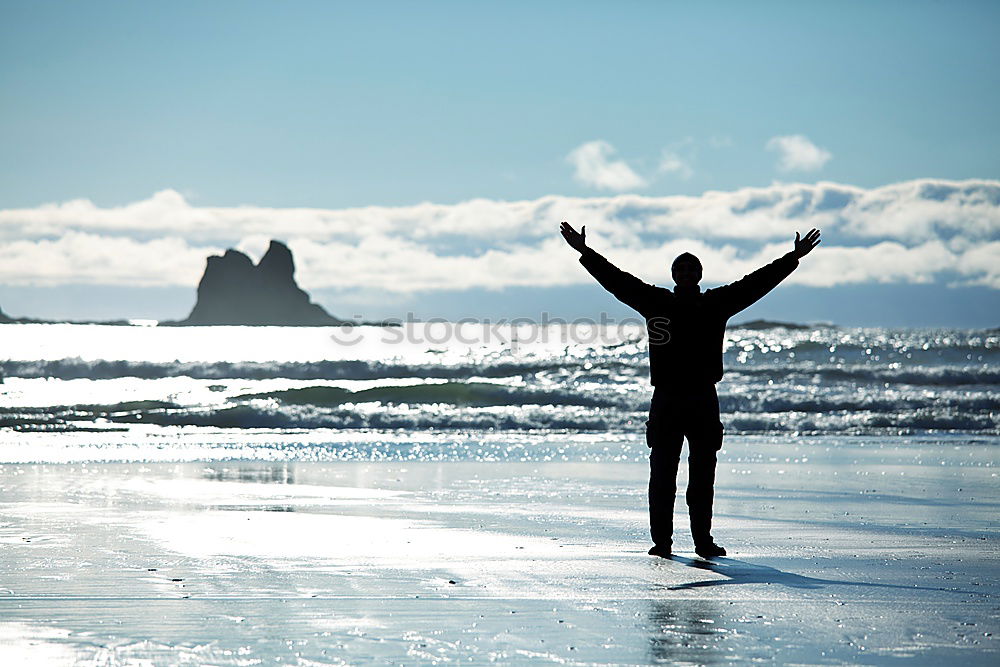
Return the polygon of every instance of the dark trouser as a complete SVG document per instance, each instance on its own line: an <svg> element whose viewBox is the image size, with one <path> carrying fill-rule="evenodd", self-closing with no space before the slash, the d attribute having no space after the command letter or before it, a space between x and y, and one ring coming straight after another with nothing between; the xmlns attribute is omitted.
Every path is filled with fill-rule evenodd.
<svg viewBox="0 0 1000 667"><path fill-rule="evenodd" d="M716 454L721 447L723 427L720 420L718 399L714 383L681 387L656 387L652 398L646 434L647 444L651 448L650 465L649 501L651 536L656 545L670 547L672 540L674 499L676 494L676 477L683 441L687 436L689 449L689 480L686 496L690 519L692 536L696 545L712 541L711 530Z"/></svg>

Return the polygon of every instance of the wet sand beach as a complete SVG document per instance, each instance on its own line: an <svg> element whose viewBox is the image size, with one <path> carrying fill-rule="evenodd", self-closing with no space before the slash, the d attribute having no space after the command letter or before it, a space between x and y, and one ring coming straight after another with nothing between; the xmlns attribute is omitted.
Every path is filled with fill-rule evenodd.
<svg viewBox="0 0 1000 667"><path fill-rule="evenodd" d="M322 665L378 663L745 664L754 661L801 664L994 663L1000 658L1000 565L997 481L993 446L872 445L859 438L831 446L792 440L765 445L737 437L720 456L715 533L730 555L710 563L693 555L679 496L673 559L646 556L646 465L632 462L409 462L9 463L1 466L0 656L3 664Z"/></svg>

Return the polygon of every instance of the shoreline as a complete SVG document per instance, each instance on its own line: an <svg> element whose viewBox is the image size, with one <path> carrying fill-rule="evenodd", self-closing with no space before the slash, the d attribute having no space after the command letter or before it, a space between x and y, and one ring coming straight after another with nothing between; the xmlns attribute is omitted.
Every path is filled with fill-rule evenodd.
<svg viewBox="0 0 1000 667"><path fill-rule="evenodd" d="M0 432L0 465L123 463L270 462L386 462L572 463L576 462L645 463L649 453L642 430L624 433L616 432L516 431L487 433L481 431L341 429L233 429L139 426L130 429L65 432ZM959 432L943 432L924 434L897 435L845 434L726 434L719 461L728 456L765 456L791 446L796 456L827 453L840 447L871 452L887 449L930 458L949 447L990 448L1000 446L1000 435Z"/></svg>

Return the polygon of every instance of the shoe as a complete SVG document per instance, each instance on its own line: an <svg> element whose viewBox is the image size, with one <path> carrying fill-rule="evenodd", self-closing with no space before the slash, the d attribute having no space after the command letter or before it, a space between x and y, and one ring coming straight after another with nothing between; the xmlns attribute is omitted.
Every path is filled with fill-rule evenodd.
<svg viewBox="0 0 1000 667"><path fill-rule="evenodd" d="M654 545L648 552L649 555L657 556L663 558L669 558L671 555L671 548L669 545L665 546L658 545Z"/></svg>
<svg viewBox="0 0 1000 667"><path fill-rule="evenodd" d="M704 543L696 545L695 550L696 554L705 559L710 559L716 557L722 557L726 556L726 550L713 542Z"/></svg>

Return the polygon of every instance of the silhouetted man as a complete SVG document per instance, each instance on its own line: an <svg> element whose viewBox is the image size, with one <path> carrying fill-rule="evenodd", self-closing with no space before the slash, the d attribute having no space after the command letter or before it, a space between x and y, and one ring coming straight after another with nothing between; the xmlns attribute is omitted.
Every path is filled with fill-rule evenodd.
<svg viewBox="0 0 1000 667"><path fill-rule="evenodd" d="M689 481L686 496L696 554L706 558L726 555L725 549L714 543L711 530L716 454L721 449L723 433L715 384L723 377L722 350L726 321L767 294L798 266L798 261L819 243L820 232L814 228L802 238L795 234L794 249L775 261L729 285L701 292L702 265L690 252L679 255L672 264L672 276L676 284L674 291L650 285L612 265L609 261L586 245L584 226L580 233L564 221L560 231L569 245L581 253L580 262L614 297L638 311L647 321L651 382L654 388L646 430L647 445L651 448L649 498L651 536L654 544L648 553L668 558L671 552L676 475L684 437L689 441Z"/></svg>

